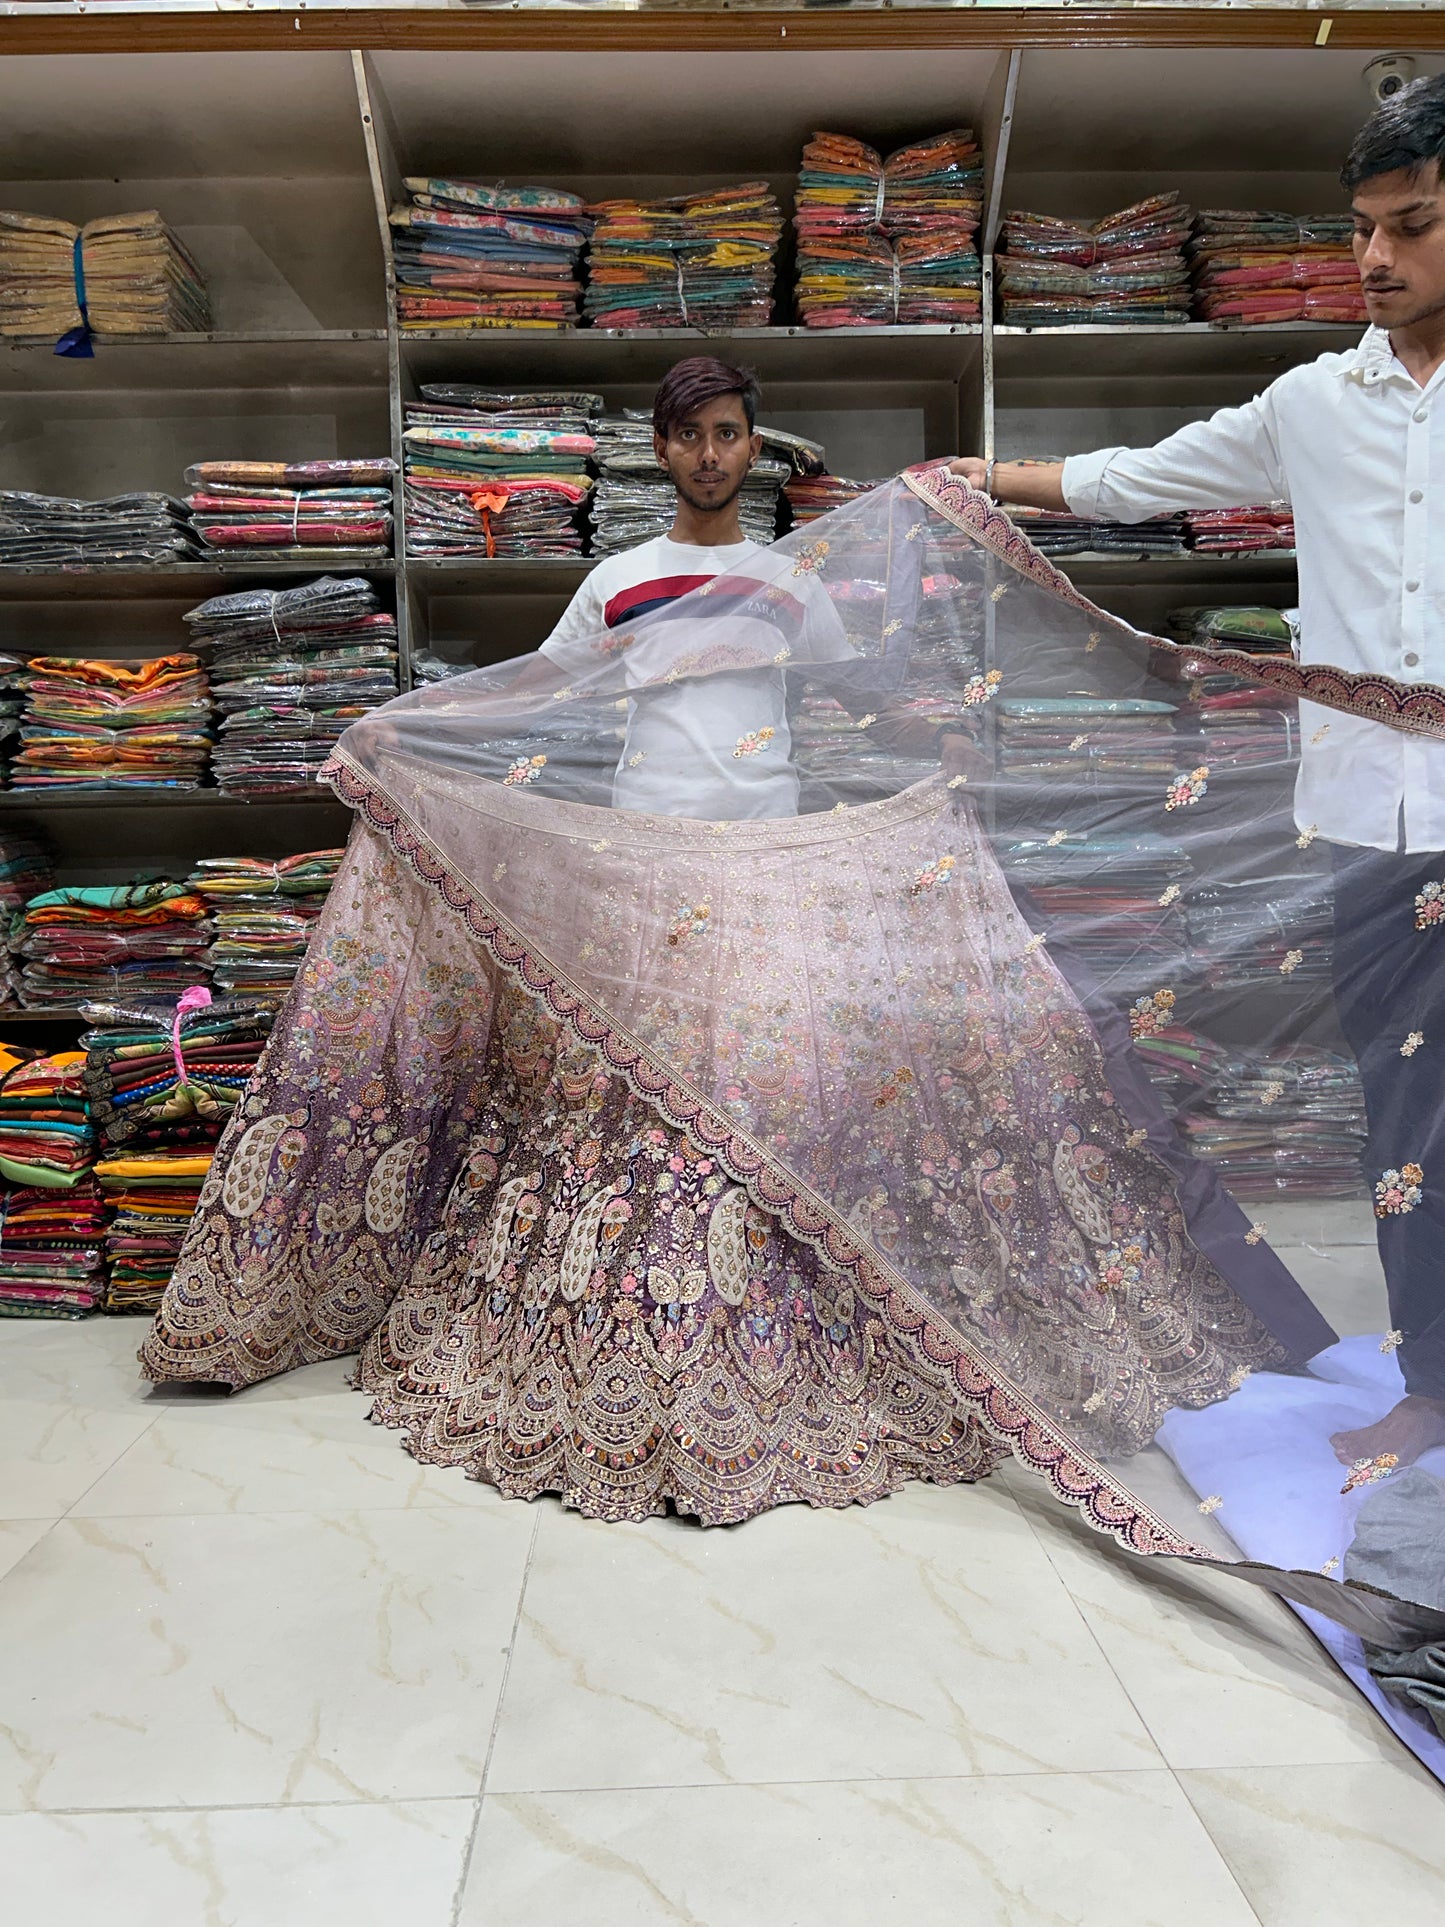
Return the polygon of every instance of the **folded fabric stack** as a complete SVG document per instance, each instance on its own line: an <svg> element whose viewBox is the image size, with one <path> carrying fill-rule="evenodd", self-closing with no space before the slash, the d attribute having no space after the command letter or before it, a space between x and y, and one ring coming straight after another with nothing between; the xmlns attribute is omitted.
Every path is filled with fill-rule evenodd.
<svg viewBox="0 0 1445 1927"><path fill-rule="evenodd" d="M1002 322L1025 327L1094 324L1117 325L1182 322L1189 319L1191 292L1185 246L1192 232L1193 216L1175 192L1156 195L1092 223L1025 212L1010 213L1004 224L998 264Z"/></svg>
<svg viewBox="0 0 1445 1927"><path fill-rule="evenodd" d="M1232 555L1265 551L1294 551L1295 533L1292 511L1285 505L1263 505L1216 511L1189 511L1185 517L1190 544L1196 552Z"/></svg>
<svg viewBox="0 0 1445 1927"><path fill-rule="evenodd" d="M430 384L422 386L422 401L407 404L404 449L408 550L417 555L512 557L569 557L584 552L579 513L592 491L588 463L597 448L591 428L606 406L599 395L557 391L507 393L454 384Z"/></svg>
<svg viewBox="0 0 1445 1927"><path fill-rule="evenodd" d="M1063 778L1069 782L1113 786L1120 782L1165 782L1177 765L1179 754L1174 729L1175 705L1163 701L1129 698L1064 697L1005 699L994 703L999 775L1020 780Z"/></svg>
<svg viewBox="0 0 1445 1927"><path fill-rule="evenodd" d="M205 287L196 263L156 210L96 218L80 228L65 220L0 210L0 335L53 339L86 326L95 334L128 336L208 331L212 320ZM82 287L87 312L79 307Z"/></svg>
<svg viewBox="0 0 1445 1927"><path fill-rule="evenodd" d="M391 547L394 462L387 458L279 462L208 461L192 465L185 470L186 486L193 491L185 500L206 547L228 552L265 550L268 554L310 556L323 549L325 557L386 556Z"/></svg>
<svg viewBox="0 0 1445 1927"><path fill-rule="evenodd" d="M31 1185L0 1191L0 1317L82 1317L97 1308L104 1295L103 1243L105 1212L101 1194L92 1176L83 1176L68 1190ZM0 1050L0 1075L9 1054Z"/></svg>
<svg viewBox="0 0 1445 1927"><path fill-rule="evenodd" d="M95 1153L95 1137L83 1081L85 1052L72 1050L22 1060L19 1052L0 1052L0 1175L16 1185L46 1189L70 1189L91 1169Z"/></svg>
<svg viewBox="0 0 1445 1927"><path fill-rule="evenodd" d="M1190 605L1169 611L1168 621L1171 636L1204 650L1221 647L1262 655L1289 655L1293 652L1295 632L1288 611L1261 605Z"/></svg>
<svg viewBox="0 0 1445 1927"><path fill-rule="evenodd" d="M52 657L32 657L25 674L26 696L19 731L20 748L12 764L12 786L18 790L195 790L204 778L210 751L213 713L209 682L196 655L182 653L137 661Z"/></svg>
<svg viewBox="0 0 1445 1927"><path fill-rule="evenodd" d="M333 848L269 861L246 857L201 859L188 880L188 887L205 900L216 932L208 957L213 984L218 992L283 999L297 973L345 851Z"/></svg>
<svg viewBox="0 0 1445 1927"><path fill-rule="evenodd" d="M625 330L690 327L712 332L767 325L771 316L776 252L782 231L782 214L767 183L753 182L662 200L614 199L588 209L594 220L584 311L594 327Z"/></svg>
<svg viewBox="0 0 1445 1927"><path fill-rule="evenodd" d="M1211 1162L1229 1189L1245 1202L1275 1196L1352 1197L1361 1194L1366 1125L1363 1091L1354 1061L1319 1048L1295 1045L1260 1055L1241 1056L1210 1088L1199 1108L1186 1110L1179 1121L1195 1154Z"/></svg>
<svg viewBox="0 0 1445 1927"><path fill-rule="evenodd" d="M1303 874L1287 871L1276 876L1254 877L1245 882L1200 884L1191 894L1187 921L1196 967L1212 990L1287 983L1290 990L1329 983L1333 948L1333 899L1329 873Z"/></svg>
<svg viewBox="0 0 1445 1927"><path fill-rule="evenodd" d="M0 651L0 782L8 780L10 759L16 747L25 680L25 663L20 657Z"/></svg>
<svg viewBox="0 0 1445 1927"><path fill-rule="evenodd" d="M164 493L138 492L95 500L54 497L24 491L0 490L0 565L39 568L158 565L194 560L202 550L184 503Z"/></svg>
<svg viewBox="0 0 1445 1927"><path fill-rule="evenodd" d="M397 635L394 615L381 611L375 590L364 577L320 578L286 590L255 589L212 598L185 615L195 645L211 650L211 684L222 719L211 763L220 788L233 795L275 795L308 788L346 726L397 693Z"/></svg>
<svg viewBox="0 0 1445 1927"><path fill-rule="evenodd" d="M818 132L804 148L794 219L798 248L797 313L809 327L975 323L981 316L981 267L975 240L982 212L982 153L971 130L955 130L898 150L885 160L874 150L852 137Z"/></svg>
<svg viewBox="0 0 1445 1927"><path fill-rule="evenodd" d="M871 493L880 483L872 481L857 481L826 474L796 475L785 485L783 492L790 509L793 527L802 525Z"/></svg>
<svg viewBox="0 0 1445 1927"><path fill-rule="evenodd" d="M1007 513L1040 552L1051 557L1088 557L1144 559L1188 553L1187 518L1183 513L1157 517L1138 524L1124 524L1052 511L1008 506Z"/></svg>
<svg viewBox="0 0 1445 1927"><path fill-rule="evenodd" d="M1187 934L1184 921L1184 893L1192 868L1184 847L1156 834L1080 831L1056 840L1057 834L1020 839L1005 846L1000 854L1010 882L1037 914L1051 941L1065 942L1112 995L1127 998L1143 987L1176 975L1187 957Z"/></svg>
<svg viewBox="0 0 1445 1927"><path fill-rule="evenodd" d="M1188 246L1198 316L1207 320L1259 324L1306 320L1363 325L1367 318L1358 270L1352 254L1352 222L1349 215L1298 216L1266 211L1204 210L1196 216L1194 237Z"/></svg>
<svg viewBox="0 0 1445 1927"><path fill-rule="evenodd" d="M1298 707L1292 699L1230 674L1209 674L1193 681L1191 701L1179 713L1186 728L1191 720L1199 731L1199 760L1215 771L1270 766L1284 767L1299 761Z"/></svg>
<svg viewBox="0 0 1445 1927"><path fill-rule="evenodd" d="M590 225L582 199L555 189L422 177L404 181L412 202L390 212L397 283L397 314L402 331L519 328L548 332L577 324L581 291L580 264Z"/></svg>
<svg viewBox="0 0 1445 1927"><path fill-rule="evenodd" d="M176 882L161 880L114 886L62 887L32 897L10 938L23 962L19 995L25 1008L40 1009L72 1006L98 994L149 996L178 993L205 977L204 961L211 934L204 900Z"/></svg>
<svg viewBox="0 0 1445 1927"><path fill-rule="evenodd" d="M590 505L593 525L592 553L600 557L621 552L669 531L676 516L677 498L673 483L657 466L650 413L628 410L620 416L607 416L595 423L596 461L601 475ZM763 455L751 470L738 500L744 538L769 545L776 537L779 494L795 468L779 441L769 448L769 431L759 428L765 442Z"/></svg>
<svg viewBox="0 0 1445 1927"><path fill-rule="evenodd" d="M106 1311L154 1311L179 1253L221 1130L245 1090L270 1034L276 1008L268 1000L230 998L192 1008L186 1000L85 1003L85 1085L100 1143L95 1172L114 1214L104 1234L108 1276Z"/></svg>

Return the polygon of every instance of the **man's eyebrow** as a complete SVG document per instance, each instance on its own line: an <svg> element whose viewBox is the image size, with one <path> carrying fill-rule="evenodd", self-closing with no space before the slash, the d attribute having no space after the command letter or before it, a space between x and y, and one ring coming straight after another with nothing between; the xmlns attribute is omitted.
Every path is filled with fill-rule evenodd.
<svg viewBox="0 0 1445 1927"><path fill-rule="evenodd" d="M1431 198L1421 198L1411 202L1384 210L1388 216L1401 217L1433 207L1437 203ZM1355 205L1351 210L1354 217L1368 219L1374 218L1366 211Z"/></svg>

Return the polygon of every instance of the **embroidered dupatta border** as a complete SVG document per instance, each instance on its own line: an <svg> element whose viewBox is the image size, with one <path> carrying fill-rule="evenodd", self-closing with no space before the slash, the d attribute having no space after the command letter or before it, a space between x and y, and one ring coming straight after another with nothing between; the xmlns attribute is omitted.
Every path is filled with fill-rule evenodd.
<svg viewBox="0 0 1445 1927"><path fill-rule="evenodd" d="M381 786L338 748L320 775L384 840L420 881L438 893L505 972L546 1005L580 1042L596 1049L637 1095L706 1150L757 1203L852 1280L880 1317L903 1337L918 1342L926 1359L948 1371L956 1395L983 1427L1032 1470L1049 1480L1059 1498L1082 1511L1092 1525L1140 1554L1206 1559L1212 1556L1180 1535L1097 1462L1079 1451L1057 1424L928 1307L904 1275L858 1238L838 1213L686 1082L675 1077L642 1042L618 1026L465 880Z"/></svg>
<svg viewBox="0 0 1445 1927"><path fill-rule="evenodd" d="M900 476L907 487L960 531L977 540L1006 565L1129 641L1142 641L1182 661L1185 675L1196 676L1212 670L1229 670L1303 700L1403 731L1445 741L1445 687L1428 683L1405 685L1380 675L1257 655L1236 648L1204 649L1135 630L1085 597L1066 576L1041 554L992 499L941 468Z"/></svg>

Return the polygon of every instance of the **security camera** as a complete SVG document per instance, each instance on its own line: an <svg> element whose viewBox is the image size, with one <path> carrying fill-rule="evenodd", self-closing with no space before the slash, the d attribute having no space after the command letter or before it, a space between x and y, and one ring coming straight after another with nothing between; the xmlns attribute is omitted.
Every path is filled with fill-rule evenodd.
<svg viewBox="0 0 1445 1927"><path fill-rule="evenodd" d="M1363 78L1375 102L1382 105L1394 99L1416 77L1417 63L1414 57L1404 54L1383 54L1372 59L1363 70Z"/></svg>

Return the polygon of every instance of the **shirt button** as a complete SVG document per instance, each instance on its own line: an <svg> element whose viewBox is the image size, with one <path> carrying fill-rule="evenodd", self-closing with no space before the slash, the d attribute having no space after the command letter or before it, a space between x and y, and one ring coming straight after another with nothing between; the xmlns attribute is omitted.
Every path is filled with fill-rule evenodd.
<svg viewBox="0 0 1445 1927"><path fill-rule="evenodd" d="M1423 499L1423 491L1416 489L1411 491L1409 497L1409 501L1414 504L1420 503Z"/></svg>
<svg viewBox="0 0 1445 1927"><path fill-rule="evenodd" d="M1403 659L1406 666L1412 668L1419 665L1420 660L1419 654L1413 652L1407 652Z"/></svg>
<svg viewBox="0 0 1445 1927"><path fill-rule="evenodd" d="M1405 584L1406 590L1411 593L1416 592L1420 586L1418 580L1414 579L1410 579Z"/></svg>
<svg viewBox="0 0 1445 1927"><path fill-rule="evenodd" d="M1413 416L1413 420L1418 423L1425 422L1428 418L1428 410L1423 408L1416 411Z"/></svg>

